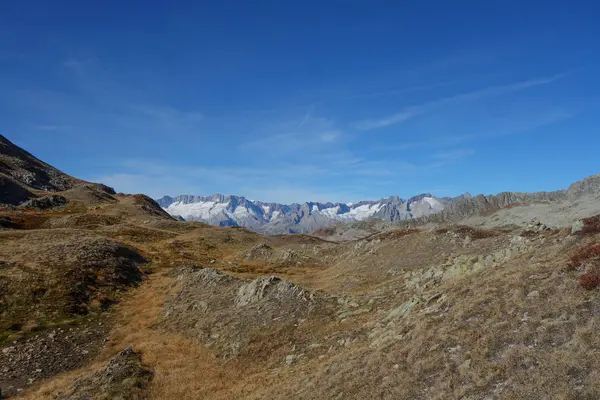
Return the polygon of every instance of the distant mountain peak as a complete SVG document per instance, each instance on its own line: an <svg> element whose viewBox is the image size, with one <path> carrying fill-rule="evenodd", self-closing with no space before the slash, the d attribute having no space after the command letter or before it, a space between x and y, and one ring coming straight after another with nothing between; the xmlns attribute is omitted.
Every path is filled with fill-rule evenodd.
<svg viewBox="0 0 600 400"><path fill-rule="evenodd" d="M300 204L296 203L290 204L268 203L256 200L249 200L242 196L232 195L223 195L218 193L208 196L184 195L173 197L165 196L156 201L173 216L180 216L187 220L194 220L222 226L243 226L265 233L309 233L319 228L341 221L359 221L369 219L378 219L390 221L403 220L429 215L441 211L448 201L434 197L428 192L406 200L396 195L381 199L347 203L317 202L310 201Z"/></svg>

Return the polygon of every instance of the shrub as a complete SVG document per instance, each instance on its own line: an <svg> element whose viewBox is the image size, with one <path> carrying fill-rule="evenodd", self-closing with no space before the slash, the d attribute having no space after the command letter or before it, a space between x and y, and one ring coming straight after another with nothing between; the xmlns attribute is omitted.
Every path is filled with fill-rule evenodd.
<svg viewBox="0 0 600 400"><path fill-rule="evenodd" d="M581 266L584 262L596 259L596 263L600 265L600 243L593 243L586 246L581 247L574 252L571 256L567 264L570 269L575 269Z"/></svg>
<svg viewBox="0 0 600 400"><path fill-rule="evenodd" d="M592 271L586 272L579 277L580 283L581 286L586 289L589 290L593 289L600 285L600 270L596 269Z"/></svg>
<svg viewBox="0 0 600 400"><path fill-rule="evenodd" d="M600 215L597 215L592 217L586 218L582 220L583 224L583 227L581 231L582 234L590 234L599 233L600 231Z"/></svg>

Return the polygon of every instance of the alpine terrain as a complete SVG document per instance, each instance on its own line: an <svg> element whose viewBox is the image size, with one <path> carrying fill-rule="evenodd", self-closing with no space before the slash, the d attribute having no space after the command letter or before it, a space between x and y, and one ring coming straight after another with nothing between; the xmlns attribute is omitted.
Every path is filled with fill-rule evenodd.
<svg viewBox="0 0 600 400"><path fill-rule="evenodd" d="M2 398L29 399L467 399L600 399L600 356L600 194L600 175L588 177L566 189L548 193L511 193L443 200L424 195L406 201L396 198L353 204L325 204L281 205L256 202L233 196L162 198L159 204L145 195L116 193L112 188L71 177L0 137L0 380ZM243 224L255 230L317 229L314 233L265 235L237 225ZM187 222L172 217L163 208L175 215L185 215Z"/></svg>

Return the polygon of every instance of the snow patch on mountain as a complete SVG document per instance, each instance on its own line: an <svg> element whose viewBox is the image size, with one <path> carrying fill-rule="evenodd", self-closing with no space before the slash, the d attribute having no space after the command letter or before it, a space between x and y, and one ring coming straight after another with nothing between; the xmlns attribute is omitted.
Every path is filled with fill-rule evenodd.
<svg viewBox="0 0 600 400"><path fill-rule="evenodd" d="M209 201L203 202L186 204L182 202L175 202L164 209L172 215L181 215L185 220L191 216L202 219L209 219L217 214L225 212L227 207L227 204Z"/></svg>

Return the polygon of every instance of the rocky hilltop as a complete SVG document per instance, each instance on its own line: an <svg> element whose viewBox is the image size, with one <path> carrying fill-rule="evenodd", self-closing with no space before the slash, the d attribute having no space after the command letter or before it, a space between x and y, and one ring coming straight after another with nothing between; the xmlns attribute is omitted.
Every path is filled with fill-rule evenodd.
<svg viewBox="0 0 600 400"><path fill-rule="evenodd" d="M104 185L91 183L72 177L44 162L12 143L5 137L0 134L0 204L19 205L29 200L48 195L52 193L67 191L74 188L86 186L92 190L109 194L115 194L114 190Z"/></svg>

